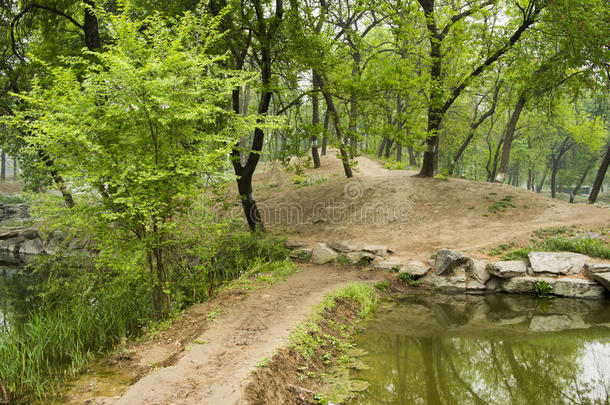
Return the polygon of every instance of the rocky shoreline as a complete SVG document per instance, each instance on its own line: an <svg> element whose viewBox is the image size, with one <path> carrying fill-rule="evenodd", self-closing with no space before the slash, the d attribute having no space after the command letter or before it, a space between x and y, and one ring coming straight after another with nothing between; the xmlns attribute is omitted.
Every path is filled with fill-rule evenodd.
<svg viewBox="0 0 610 405"><path fill-rule="evenodd" d="M502 261L490 262L473 258L461 252L449 249L440 249L428 263L416 261L405 263L388 257L394 253L388 246L374 245L355 246L346 241L320 242L311 247L306 241L290 240L285 243L293 258L318 264L335 263L370 266L374 269L395 272L407 275L409 279L428 285L442 292L473 294L498 293L540 294L541 289L554 296L590 299L604 299L610 289L610 263L596 263L589 257L581 254L568 252L531 252L525 260Z"/></svg>

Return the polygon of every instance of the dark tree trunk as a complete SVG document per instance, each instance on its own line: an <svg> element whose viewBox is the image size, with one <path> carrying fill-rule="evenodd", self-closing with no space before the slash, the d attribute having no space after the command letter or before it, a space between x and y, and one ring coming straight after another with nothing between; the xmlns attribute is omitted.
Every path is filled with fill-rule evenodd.
<svg viewBox="0 0 610 405"><path fill-rule="evenodd" d="M596 202L599 192L602 187L603 180L610 164L610 145L609 145L606 152L599 169L595 180L592 187L591 192L589 196L588 203L592 204Z"/></svg>
<svg viewBox="0 0 610 405"><path fill-rule="evenodd" d="M563 156L574 144L571 142L569 137L566 137L561 143L558 150L555 151L551 156L551 161L552 165L551 170L551 197L554 198L556 197L556 177L559 167L560 162Z"/></svg>
<svg viewBox="0 0 610 405"><path fill-rule="evenodd" d="M314 168L320 168L321 164L318 149L318 138L317 134L319 122L320 121L319 116L319 81L318 74L314 71L312 71L313 92L312 95L312 124L314 133L310 136L312 157L314 164Z"/></svg>
<svg viewBox="0 0 610 405"><path fill-rule="evenodd" d="M95 7L95 1L91 0L84 0L83 2L85 5L85 14L83 28L86 46L89 50L93 51L101 48L101 43L99 33L99 26L97 17L93 11Z"/></svg>
<svg viewBox="0 0 610 405"><path fill-rule="evenodd" d="M500 167L496 177L495 175L495 182L501 183L504 179L506 172L508 169L510 158L510 152L514 135L519 118L526 102L525 94L521 94L514 109L506 129L504 139L504 145L502 151L502 155Z"/></svg>
<svg viewBox="0 0 610 405"><path fill-rule="evenodd" d="M595 159L590 159L588 162L582 175L575 186L572 192L572 193L575 197L584 183L588 174L593 167L595 163Z"/></svg>
<svg viewBox="0 0 610 405"><path fill-rule="evenodd" d="M540 182L536 187L536 191L537 193L541 193L548 173L548 167L545 167L545 172L544 170L543 176Z"/></svg>
<svg viewBox="0 0 610 405"><path fill-rule="evenodd" d="M340 119L336 108L333 101L330 93L324 89L324 85L322 81L321 86L322 92L326 102L328 109L332 115L333 120L337 138L340 144L340 152L345 174L347 178L353 177L353 173L351 168L349 155L346 149L344 136L340 126Z"/></svg>
<svg viewBox="0 0 610 405"><path fill-rule="evenodd" d="M390 141L389 140L387 137L384 137L378 149L377 154L378 158L381 158L383 155L385 148L386 143Z"/></svg>
<svg viewBox="0 0 610 405"><path fill-rule="evenodd" d="M18 180L18 172L17 159L15 158L13 158L13 180L16 181ZM68 204L70 208L72 207ZM63 185L63 180L62 183ZM72 205L73 207L73 202ZM63 195L63 192L62 193ZM71 196L70 197L71 199Z"/></svg>
<svg viewBox="0 0 610 405"><path fill-rule="evenodd" d="M385 149L384 156L386 159L389 159L392 146L393 146L394 142L393 140L388 139L388 140L385 145Z"/></svg>
<svg viewBox="0 0 610 405"><path fill-rule="evenodd" d="M322 151L321 155L326 157L326 152L328 139L329 129L330 119L330 115L328 109L327 109L325 113L324 120L324 129L322 141Z"/></svg>
<svg viewBox="0 0 610 405"><path fill-rule="evenodd" d="M0 178L2 181L6 180L6 153L3 151L2 150L1 157L1 161Z"/></svg>
<svg viewBox="0 0 610 405"><path fill-rule="evenodd" d="M412 145L408 145L407 150L408 150L409 158L409 164L414 167L418 166L417 165L417 161L416 158Z"/></svg>
<svg viewBox="0 0 610 405"><path fill-rule="evenodd" d="M398 162L402 162L402 146L401 144L397 142L396 145L396 161Z"/></svg>

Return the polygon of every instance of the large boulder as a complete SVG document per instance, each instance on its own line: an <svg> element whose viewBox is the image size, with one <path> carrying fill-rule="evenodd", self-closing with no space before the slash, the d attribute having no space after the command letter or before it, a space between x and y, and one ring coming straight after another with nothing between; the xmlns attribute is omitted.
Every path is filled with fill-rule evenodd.
<svg viewBox="0 0 610 405"><path fill-rule="evenodd" d="M349 252L345 254L345 256L350 264L357 265L364 265L371 264L375 260L376 256L370 252L360 251L353 252Z"/></svg>
<svg viewBox="0 0 610 405"><path fill-rule="evenodd" d="M42 241L42 240L38 238L36 239L26 239L19 247L19 255L39 255L45 252Z"/></svg>
<svg viewBox="0 0 610 405"><path fill-rule="evenodd" d="M442 275L451 271L460 266L467 264L470 259L468 256L460 252L448 249L442 249L437 252L434 268L435 267L437 275Z"/></svg>
<svg viewBox="0 0 610 405"><path fill-rule="evenodd" d="M308 242L303 240L291 239L284 241L284 246L289 249L294 249L305 248L308 246Z"/></svg>
<svg viewBox="0 0 610 405"><path fill-rule="evenodd" d="M497 262L488 264L486 268L489 273L498 277L503 278L509 278L516 277L525 276L527 271L527 266L525 262L521 261L501 261Z"/></svg>
<svg viewBox="0 0 610 405"><path fill-rule="evenodd" d="M505 292L510 293L535 293L536 282L543 281L552 286L555 284L556 280L553 278L545 278L526 276L516 277L510 278L506 280L502 283L502 288Z"/></svg>
<svg viewBox="0 0 610 405"><path fill-rule="evenodd" d="M528 255L532 270L534 274L549 274L558 275L577 274L583 271L586 261L588 257L581 254L568 252L532 252Z"/></svg>
<svg viewBox="0 0 610 405"><path fill-rule="evenodd" d="M307 261L311 258L313 249L309 248L299 248L291 251L289 254L290 257L297 260Z"/></svg>
<svg viewBox="0 0 610 405"><path fill-rule="evenodd" d="M601 286L595 282L580 278L558 278L553 286L553 294L561 296L580 298L600 298L604 297L605 291L604 287Z"/></svg>
<svg viewBox="0 0 610 405"><path fill-rule="evenodd" d="M329 263L335 260L338 255L338 253L332 249L331 249L326 245L321 243L317 243L313 248L312 255L311 259L313 263L318 265L325 264Z"/></svg>
<svg viewBox="0 0 610 405"><path fill-rule="evenodd" d="M486 269L487 264L486 261L475 260L473 259L470 264L470 268L469 269L471 278L472 278L480 283L484 284L488 281L490 277L490 273Z"/></svg>
<svg viewBox="0 0 610 405"><path fill-rule="evenodd" d="M603 273L596 273L591 275L590 277L602 285L608 290L610 291L610 272L607 272Z"/></svg>
<svg viewBox="0 0 610 405"><path fill-rule="evenodd" d="M430 266L418 261L414 261L409 263L406 267L400 269L399 273L406 273L412 276L413 279L418 279L426 275L430 269Z"/></svg>

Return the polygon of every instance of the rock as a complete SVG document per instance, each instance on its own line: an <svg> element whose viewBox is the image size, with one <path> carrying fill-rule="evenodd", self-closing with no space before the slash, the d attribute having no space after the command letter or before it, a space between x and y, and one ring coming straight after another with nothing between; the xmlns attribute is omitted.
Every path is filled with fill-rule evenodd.
<svg viewBox="0 0 610 405"><path fill-rule="evenodd" d="M575 274L582 272L588 257L577 253L565 252L531 252L528 256L534 274L546 273L558 275Z"/></svg>
<svg viewBox="0 0 610 405"><path fill-rule="evenodd" d="M489 280L485 283L487 291L494 292L502 291L502 281L499 277L491 276Z"/></svg>
<svg viewBox="0 0 610 405"><path fill-rule="evenodd" d="M527 266L525 262L521 261L498 261L500 262L491 263L487 265L486 270L491 274L501 278L510 278L514 277L525 276L527 271Z"/></svg>
<svg viewBox="0 0 610 405"><path fill-rule="evenodd" d="M555 284L556 280L552 278L546 278L526 276L516 277L505 280L502 284L502 288L505 292L512 293L535 293L535 289L536 283L540 281L544 281L552 286Z"/></svg>
<svg viewBox="0 0 610 405"><path fill-rule="evenodd" d="M428 284L432 285L440 291L444 292L455 293L463 293L466 289L466 276L459 276L447 277L439 276L433 273L434 272L430 272L421 280Z"/></svg>
<svg viewBox="0 0 610 405"><path fill-rule="evenodd" d="M429 258L431 259L427 259L429 260L427 261L431 268L434 268L435 264L435 259Z"/></svg>
<svg viewBox="0 0 610 405"><path fill-rule="evenodd" d="M340 252L345 253L350 252L355 250L355 248L347 242L345 241L332 241L327 243L328 246L334 250Z"/></svg>
<svg viewBox="0 0 610 405"><path fill-rule="evenodd" d="M368 245L363 245L360 249L360 250L371 253L378 256L385 256L388 254L389 250L387 246L379 245L370 245L366 244Z"/></svg>
<svg viewBox="0 0 610 405"><path fill-rule="evenodd" d="M590 277L602 285L608 290L610 291L610 272L606 272L602 273L598 273L593 273L589 274Z"/></svg>
<svg viewBox="0 0 610 405"><path fill-rule="evenodd" d="M553 332L571 329L581 329L586 328L589 326L580 318L573 319L566 315L553 315L543 316L537 315L531 318L529 329L535 332Z"/></svg>
<svg viewBox="0 0 610 405"><path fill-rule="evenodd" d="M405 268L400 269L399 273L406 273L411 275L414 279L418 279L426 275L426 274L430 269L430 267L421 262L417 261L413 261L408 264Z"/></svg>
<svg viewBox="0 0 610 405"><path fill-rule="evenodd" d="M459 266L466 264L470 260L468 256L460 252L448 249L442 249L437 252L434 268L435 267L437 275L441 275L449 272Z"/></svg>
<svg viewBox="0 0 610 405"><path fill-rule="evenodd" d="M527 316L521 315L522 316L518 316L507 318L500 318L496 320L494 320L494 324L499 326L514 325L526 323L528 320Z"/></svg>
<svg viewBox="0 0 610 405"><path fill-rule="evenodd" d="M291 258L299 260L307 261L311 258L313 249L309 248L298 248L300 249L295 249L290 252L289 255Z"/></svg>
<svg viewBox="0 0 610 405"><path fill-rule="evenodd" d="M480 282L476 280L470 279L466 284L466 288L467 292L477 293L478 292L483 292L487 289L485 284Z"/></svg>
<svg viewBox="0 0 610 405"><path fill-rule="evenodd" d="M16 220L21 221L29 218L29 206L26 204L0 204L0 222L11 220Z"/></svg>
<svg viewBox="0 0 610 405"><path fill-rule="evenodd" d="M610 263L589 263L585 265L586 271L586 272L589 276L593 273L599 273L610 272Z"/></svg>
<svg viewBox="0 0 610 405"><path fill-rule="evenodd" d="M44 253L43 245L41 239L28 239L22 243L19 247L19 255L38 255Z"/></svg>
<svg viewBox="0 0 610 405"><path fill-rule="evenodd" d="M399 262L395 261L381 261L374 264L374 268L375 270L396 271L396 272L400 270L403 266L403 264Z"/></svg>
<svg viewBox="0 0 610 405"><path fill-rule="evenodd" d="M311 259L314 264L326 264L331 262L335 260L338 255L338 253L330 248L324 244L319 243L314 246L312 253L312 257Z"/></svg>
<svg viewBox="0 0 610 405"><path fill-rule="evenodd" d="M305 248L308 246L308 242L301 240L291 239L293 240L288 239L290 240L285 241L284 246L289 249L294 249Z"/></svg>
<svg viewBox="0 0 610 405"><path fill-rule="evenodd" d="M359 251L354 252L350 252L345 254L350 264L357 265L365 265L369 264L373 262L376 256L369 252Z"/></svg>
<svg viewBox="0 0 610 405"><path fill-rule="evenodd" d="M604 287L600 286L595 282L580 278L560 278L562 279L557 279L553 287L552 293L560 296L582 298L600 298L604 297L605 291Z"/></svg>
<svg viewBox="0 0 610 405"><path fill-rule="evenodd" d="M475 260L473 259L470 263L469 269L471 277L480 283L484 284L488 281L490 277L490 273L486 270L487 262L485 261Z"/></svg>

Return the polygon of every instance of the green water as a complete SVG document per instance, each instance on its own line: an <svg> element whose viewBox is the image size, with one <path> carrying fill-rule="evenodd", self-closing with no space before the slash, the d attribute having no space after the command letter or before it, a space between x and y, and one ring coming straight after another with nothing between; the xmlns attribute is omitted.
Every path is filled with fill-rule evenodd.
<svg viewBox="0 0 610 405"><path fill-rule="evenodd" d="M380 309L357 338L356 346L369 352L361 359L368 368L354 373L354 377L369 382L369 388L349 404L610 404L610 301L555 299L550 302L522 296L456 296L430 295L404 299Z"/></svg>

